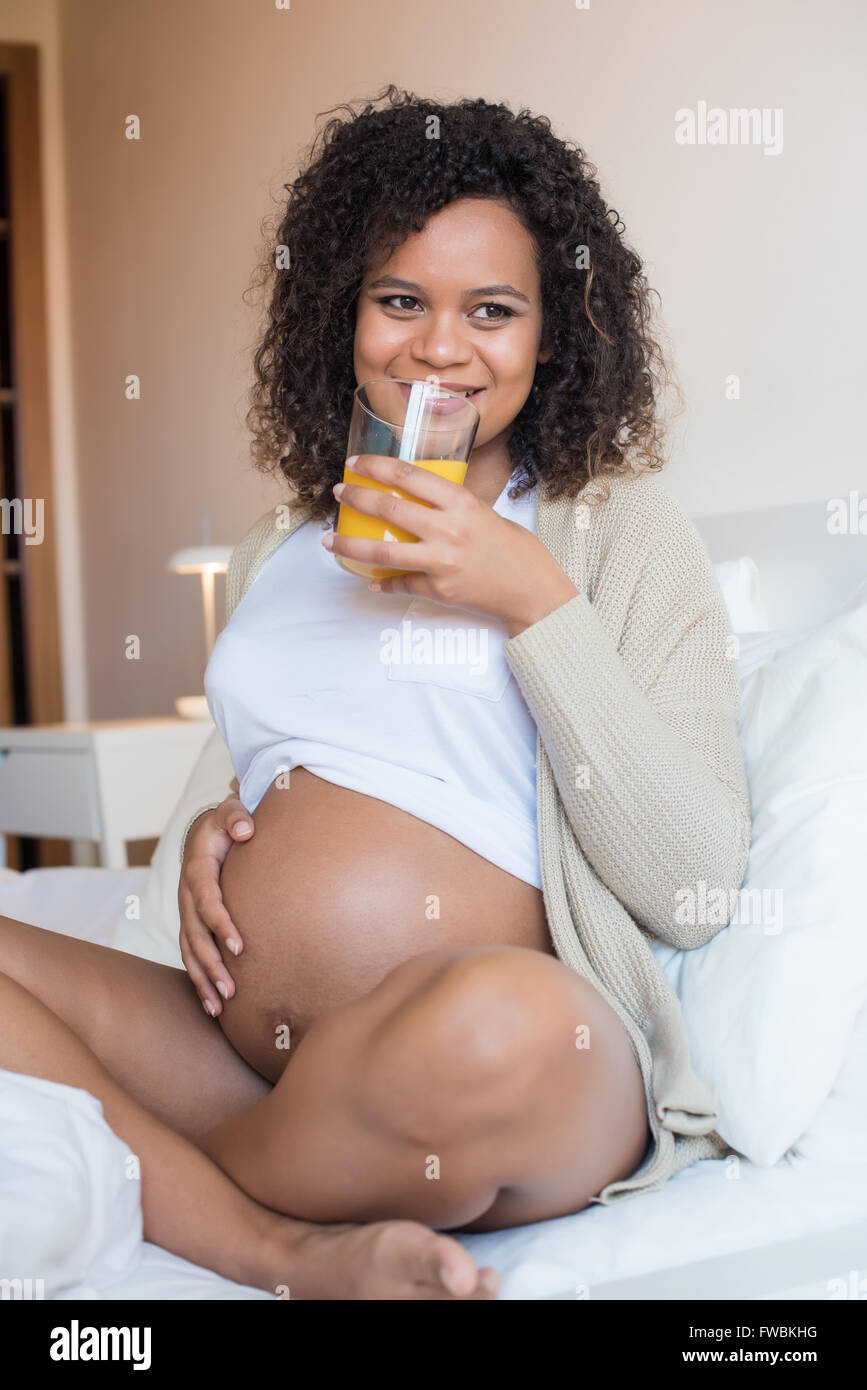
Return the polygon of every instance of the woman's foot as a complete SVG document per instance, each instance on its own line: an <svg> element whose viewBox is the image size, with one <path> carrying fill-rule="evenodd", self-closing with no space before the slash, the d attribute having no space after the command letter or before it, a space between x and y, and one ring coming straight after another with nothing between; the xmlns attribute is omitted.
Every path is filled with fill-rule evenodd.
<svg viewBox="0 0 867 1390"><path fill-rule="evenodd" d="M365 1224L343 1223L319 1225L281 1217L273 1232L267 1288L283 1298L306 1300L445 1300L490 1301L496 1298L500 1282L498 1272L487 1266L478 1270L471 1256L457 1240L411 1220L391 1220Z"/></svg>

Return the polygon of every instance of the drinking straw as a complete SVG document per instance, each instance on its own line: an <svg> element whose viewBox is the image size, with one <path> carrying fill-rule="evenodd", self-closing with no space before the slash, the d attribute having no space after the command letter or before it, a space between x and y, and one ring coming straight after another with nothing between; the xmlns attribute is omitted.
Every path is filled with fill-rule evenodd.
<svg viewBox="0 0 867 1390"><path fill-rule="evenodd" d="M412 462L415 455L422 424L422 414L428 383L419 381L412 383L399 450L398 459Z"/></svg>

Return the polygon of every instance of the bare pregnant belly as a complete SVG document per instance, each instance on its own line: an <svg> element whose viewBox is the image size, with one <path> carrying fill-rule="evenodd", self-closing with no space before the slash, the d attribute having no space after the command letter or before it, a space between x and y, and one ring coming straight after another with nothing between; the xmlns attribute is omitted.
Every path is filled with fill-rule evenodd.
<svg viewBox="0 0 867 1390"><path fill-rule="evenodd" d="M222 952L237 992L225 1005L218 1021L236 1050L267 1079L276 1082L294 1049L317 1017L370 991L398 964L431 948L499 944L518 945L554 954L540 890L496 866L444 832L387 803L326 781L299 767L288 774L288 787L272 784L255 810L253 839L232 845L222 868L221 887L224 903L245 942L240 957Z"/></svg>

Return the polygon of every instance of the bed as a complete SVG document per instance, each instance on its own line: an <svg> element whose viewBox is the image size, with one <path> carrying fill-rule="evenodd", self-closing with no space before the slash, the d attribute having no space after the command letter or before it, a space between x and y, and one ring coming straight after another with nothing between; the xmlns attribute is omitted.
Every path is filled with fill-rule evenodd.
<svg viewBox="0 0 867 1390"><path fill-rule="evenodd" d="M862 535L830 526L831 504L818 503L698 520L732 616L742 690L742 740L754 804L754 853L734 920L697 953L653 948L682 1001L696 1068L717 1082L722 1098L720 1130L734 1149L727 1158L693 1164L656 1191L559 1219L461 1239L480 1264L492 1264L502 1273L501 1299L834 1299L867 1297L867 923L858 877L867 813L867 750L859 722L867 690L867 559ZM41 1278L40 1295L50 1299L270 1299L272 1295L227 1281L143 1240L136 1186L121 1180L123 1143L105 1124L98 1101L84 1091L0 1070L0 1279ZM170 858L187 809L212 799L206 784L226 786L224 752L214 746L190 784L149 868L0 870L0 913L174 964Z"/></svg>

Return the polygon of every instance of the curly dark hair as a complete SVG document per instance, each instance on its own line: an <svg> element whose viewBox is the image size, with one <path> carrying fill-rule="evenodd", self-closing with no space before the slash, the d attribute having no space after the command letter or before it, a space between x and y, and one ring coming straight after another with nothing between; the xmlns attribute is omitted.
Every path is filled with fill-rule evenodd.
<svg viewBox="0 0 867 1390"><path fill-rule="evenodd" d="M624 226L615 210L607 210L591 165L580 148L553 135L549 118L468 97L447 106L389 85L357 112L349 101L320 114L331 117L311 143L302 173L286 188L286 203L262 222L267 247L248 290L267 288L266 332L254 355L254 379L246 421L252 432L251 459L257 469L282 476L317 519L337 516L331 485L341 479L355 381L353 363L356 300L371 257L390 253L437 211L462 197L491 197L509 206L534 239L542 296L542 340L553 347L552 360L537 365L530 395L513 423L508 446L514 466L522 469L508 496L518 498L544 479L552 497L575 496L594 477L662 468L658 392L675 379L650 331L650 291L639 256L622 241Z"/></svg>

